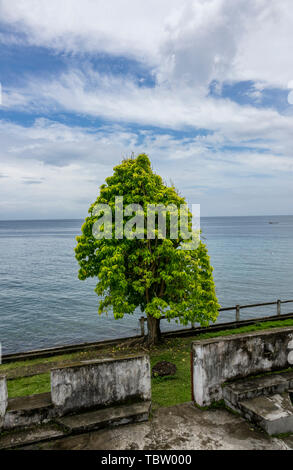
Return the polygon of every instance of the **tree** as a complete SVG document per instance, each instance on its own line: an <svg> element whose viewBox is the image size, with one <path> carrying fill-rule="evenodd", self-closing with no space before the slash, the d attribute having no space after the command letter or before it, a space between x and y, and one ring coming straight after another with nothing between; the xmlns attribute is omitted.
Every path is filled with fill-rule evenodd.
<svg viewBox="0 0 293 470"><path fill-rule="evenodd" d="M169 187L165 185L161 177L153 172L148 155L142 154L135 158L127 159L114 168L114 174L106 179L106 184L101 185L99 196L89 209L89 214L82 227L82 235L76 238L78 243L75 249L76 257L80 265L79 277L82 281L89 277L97 277L96 293L102 298L99 304L99 314L112 311L116 319L133 313L138 306L147 315L148 331L148 343L157 344L160 337L160 317L165 316L169 319L176 318L180 323L185 325L189 322L199 322L203 327L216 320L219 306L216 296L211 266L205 245L200 241L194 249L184 249L184 238L180 230L176 238L171 237L171 218L172 207L176 209L187 202L179 195L174 186ZM118 196L123 196L123 205L139 204L143 211L143 226L141 227L131 212L124 211L123 227L130 226L132 237L114 237L115 229L117 234L117 227L114 223L115 205ZM166 213L166 238L162 237L157 219L151 233L146 229L149 204L169 206L171 210ZM96 213L97 204L107 204L113 216L110 227L110 235L97 239L94 228L98 224L98 231L106 233L103 212ZM191 215L188 210L188 226L191 227Z"/></svg>

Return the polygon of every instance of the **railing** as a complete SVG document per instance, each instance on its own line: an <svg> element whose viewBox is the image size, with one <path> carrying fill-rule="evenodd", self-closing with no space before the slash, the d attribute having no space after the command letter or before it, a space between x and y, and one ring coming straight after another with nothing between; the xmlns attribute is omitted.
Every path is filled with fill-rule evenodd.
<svg viewBox="0 0 293 470"><path fill-rule="evenodd" d="M227 307L221 308L220 307L219 312L227 311L231 311L235 310L235 322L239 322L240 320L240 310L249 308L253 308L267 306L276 305L277 307L277 316L281 316L281 304L293 303L293 300L283 300L278 299L277 301L273 302L268 302L255 304L241 305L238 304L233 307ZM141 337L145 335L145 331L144 324L147 320L147 318L142 316L139 320L140 324L141 333ZM165 319L168 317L164 316L159 319ZM255 320L261 319L261 317L256 317ZM272 317L276 315L268 315L268 317L272 316ZM191 324L193 329L195 324Z"/></svg>
<svg viewBox="0 0 293 470"><path fill-rule="evenodd" d="M278 318L281 314L281 304L292 303L293 300L278 300L275 302L269 302L260 304L240 305L226 308L220 308L219 311L236 311L236 322L221 323L217 323L208 327L195 327L193 324L191 329L180 330L179 333L183 331L187 334L192 335L196 332L201 332L207 330L218 330L236 328L238 321L240 325L253 323L255 321L266 321L270 318ZM88 343L63 345L40 350L22 352L6 354L2 355L2 363L9 363L17 361L22 361L30 359L36 359L48 357L53 357L54 355L67 354L71 354L76 352L93 350L118 345L124 341L132 340L135 338L140 338L140 335L139 335L126 338L125 337ZM240 310L243 309L271 305L277 305L277 316L273 315L262 317L252 317L248 320L240 320ZM142 317L140 319L141 335L144 336L145 332L144 325L148 318ZM282 317L293 318L293 312L290 313L282 314ZM167 333L175 334L175 335L179 332L173 330Z"/></svg>

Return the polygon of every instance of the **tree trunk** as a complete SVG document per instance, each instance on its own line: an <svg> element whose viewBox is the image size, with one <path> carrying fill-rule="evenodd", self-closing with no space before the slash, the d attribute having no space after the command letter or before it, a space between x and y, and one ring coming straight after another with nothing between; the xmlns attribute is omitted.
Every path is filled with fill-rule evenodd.
<svg viewBox="0 0 293 470"><path fill-rule="evenodd" d="M147 320L148 332L147 341L149 345L154 345L159 344L161 336L160 325L160 320L155 318L151 316L147 316Z"/></svg>

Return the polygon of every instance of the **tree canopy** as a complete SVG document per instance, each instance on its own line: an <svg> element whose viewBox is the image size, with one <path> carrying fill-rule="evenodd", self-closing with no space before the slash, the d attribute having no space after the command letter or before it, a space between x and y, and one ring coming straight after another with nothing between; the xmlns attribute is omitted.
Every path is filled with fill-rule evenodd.
<svg viewBox="0 0 293 470"><path fill-rule="evenodd" d="M159 320L163 315L170 319L175 318L185 325L189 322L199 323L204 326L216 320L219 306L215 292L212 269L206 247L200 240L194 249L183 249L184 239L179 229L177 238L171 238L170 212L166 216L167 225L166 238L161 237L156 223L151 239L148 235L146 222L149 204L179 207L187 202L173 186L167 186L159 175L153 172L148 155L142 154L136 158L127 159L114 168L114 172L101 187L97 200L89 207L89 214L82 227L82 234L76 238L78 243L75 249L76 258L80 266L79 277L82 281L89 277L97 277L96 293L100 296L98 310L99 314L113 312L116 319L133 313L138 306L148 317L149 341L153 343L159 340ZM142 207L145 223L142 229L132 224L133 238L115 237L115 203L118 197L123 196L123 205L138 204ZM111 209L113 216L111 227L111 236L98 239L95 235L94 226L100 219L101 214L97 214L95 208L100 204L107 204ZM123 213L123 227L132 223L133 213ZM188 210L188 221L191 228L191 215Z"/></svg>

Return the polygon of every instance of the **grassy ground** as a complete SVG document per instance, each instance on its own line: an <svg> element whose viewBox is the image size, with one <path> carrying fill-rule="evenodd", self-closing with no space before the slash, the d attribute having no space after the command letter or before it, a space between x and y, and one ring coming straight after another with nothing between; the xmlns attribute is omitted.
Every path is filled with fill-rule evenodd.
<svg viewBox="0 0 293 470"><path fill-rule="evenodd" d="M177 370L175 375L162 378L158 377L152 378L152 400L154 408L159 407L170 406L191 400L190 357L190 349L192 340L204 339L254 331L258 331L271 328L293 326L293 319L287 319L278 321L261 323L236 329L201 334L194 337L167 339L159 346L147 350L144 345L140 344L133 346L115 347L94 351L55 356L47 359L38 359L0 365L0 374L6 374L8 381L8 392L10 398L46 392L50 392L50 376L49 372L51 368L82 359L109 357L110 356L118 356L140 352L146 352L150 354L151 365L153 366L156 362L164 360L176 364Z"/></svg>
<svg viewBox="0 0 293 470"><path fill-rule="evenodd" d="M7 384L9 398L13 398L19 396L23 396L48 392L50 391L50 373L45 373L47 374L42 374L36 375L29 377L25 377L8 381Z"/></svg>

